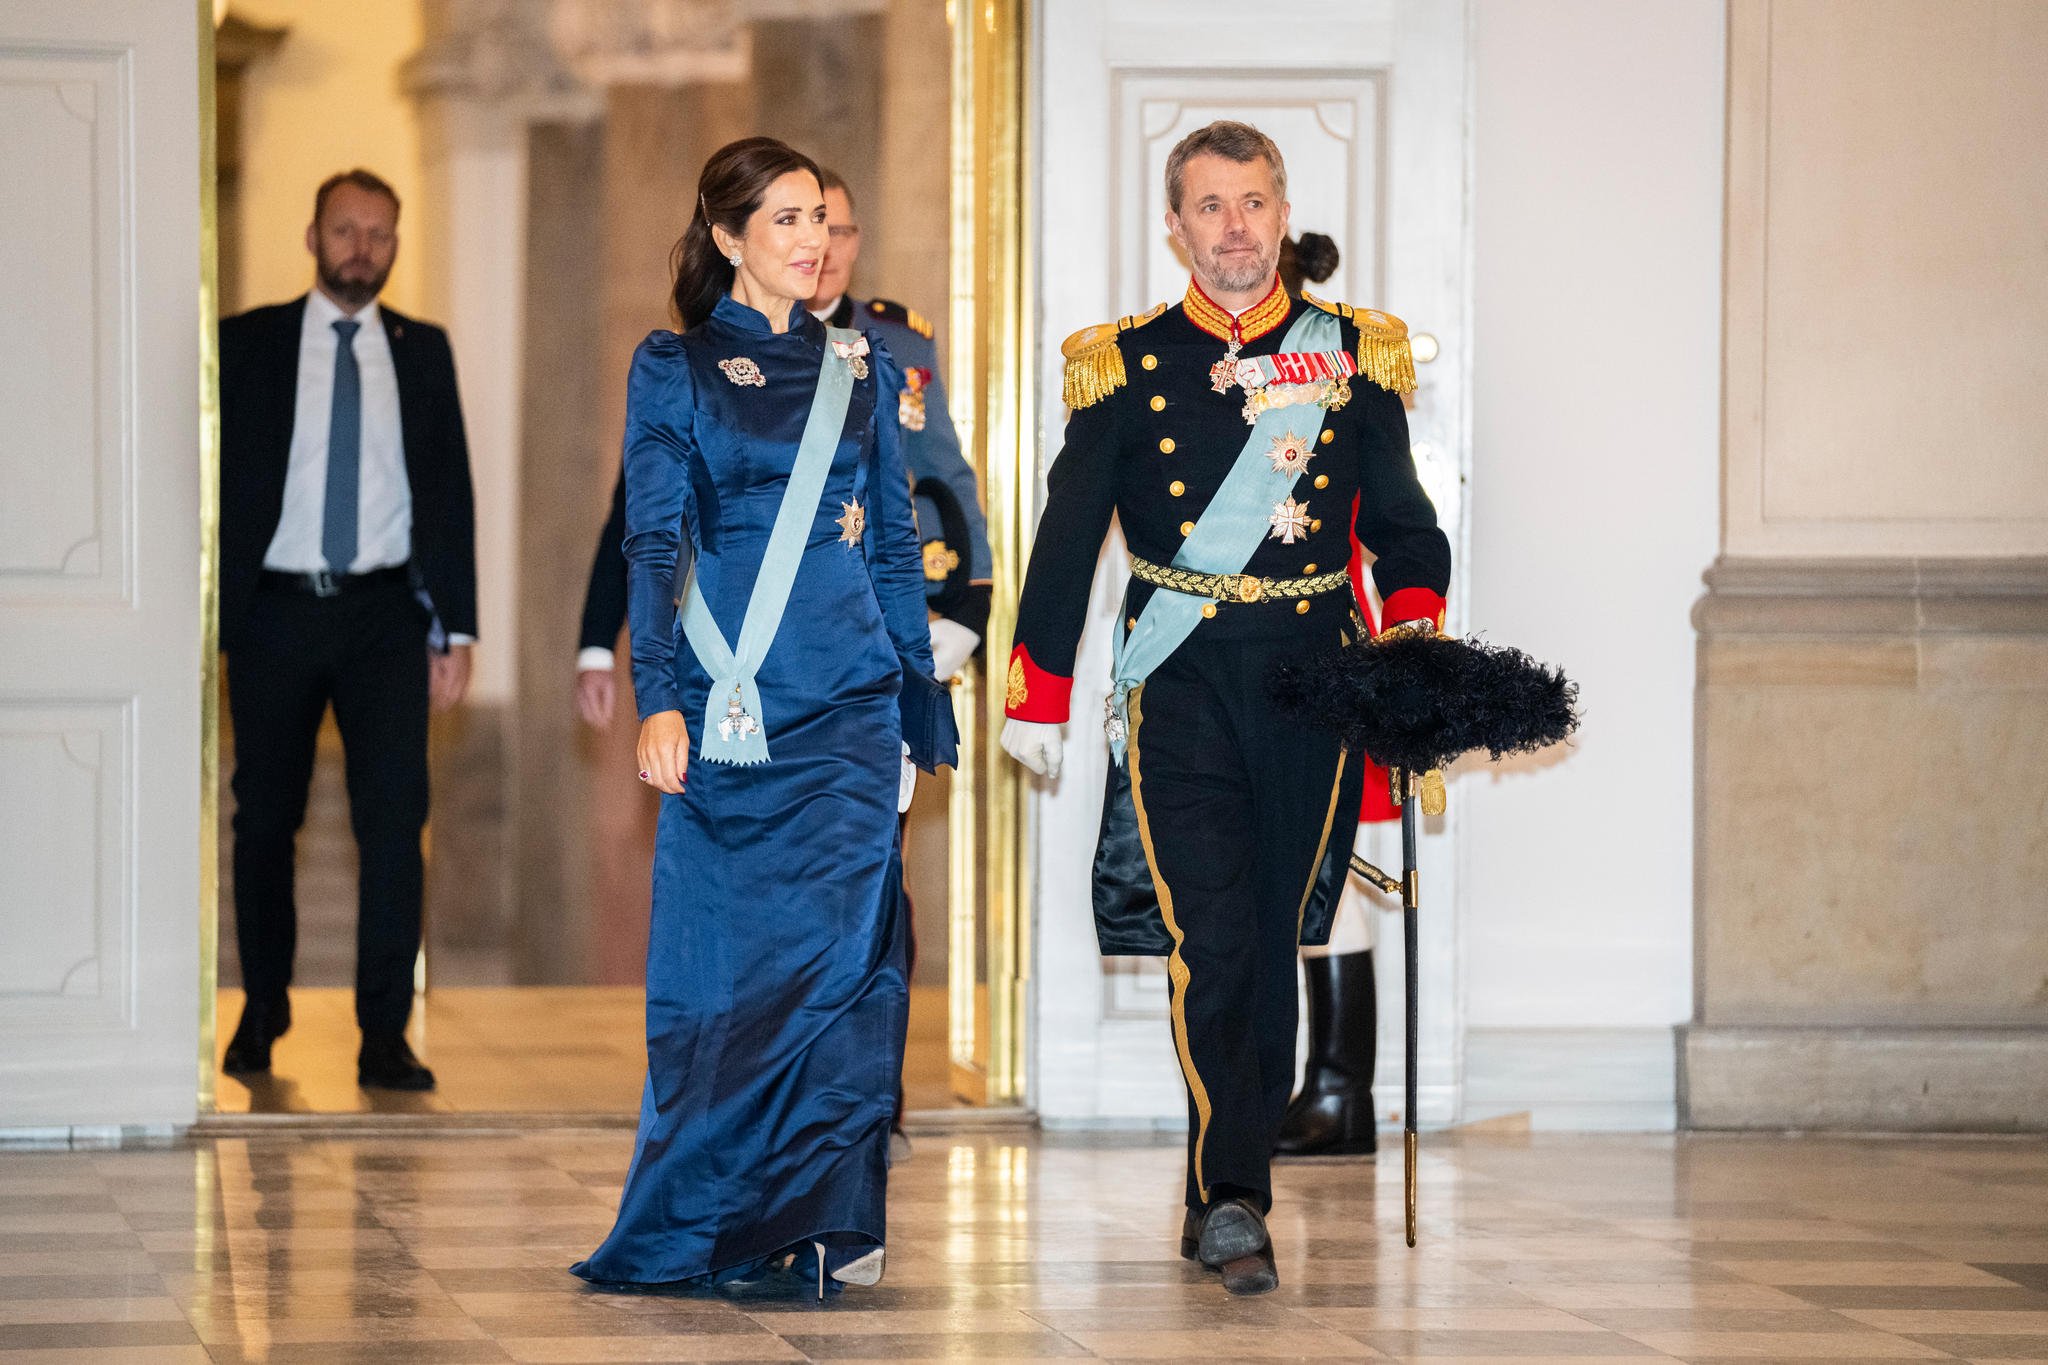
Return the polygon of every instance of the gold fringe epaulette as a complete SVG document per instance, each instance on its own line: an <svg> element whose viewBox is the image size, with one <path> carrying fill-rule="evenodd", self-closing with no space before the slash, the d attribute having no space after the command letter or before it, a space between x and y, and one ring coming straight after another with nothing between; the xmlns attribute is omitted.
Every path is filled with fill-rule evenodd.
<svg viewBox="0 0 2048 1365"><path fill-rule="evenodd" d="M1128 381L1117 338L1121 332L1143 326L1163 313L1169 305L1161 303L1143 315L1126 316L1111 324L1107 323L1085 328L1069 337L1061 346L1064 359L1063 400L1068 409L1080 410L1099 402Z"/></svg>
<svg viewBox="0 0 2048 1365"><path fill-rule="evenodd" d="M1354 323L1359 332L1356 355L1359 372L1383 388L1398 394L1413 393L1417 384L1407 324L1393 315L1370 309L1359 309L1344 303L1326 301L1303 291L1302 299L1329 313Z"/></svg>

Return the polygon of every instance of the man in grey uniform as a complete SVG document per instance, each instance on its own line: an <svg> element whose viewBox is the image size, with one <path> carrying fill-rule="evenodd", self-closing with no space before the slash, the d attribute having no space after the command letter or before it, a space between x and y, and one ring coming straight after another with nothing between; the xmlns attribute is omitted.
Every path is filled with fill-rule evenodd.
<svg viewBox="0 0 2048 1365"><path fill-rule="evenodd" d="M931 325L919 312L885 299L857 300L849 291L862 240L854 197L843 178L827 167L823 183L830 243L810 311L833 326L877 328L908 379L899 403L903 455L912 481L930 605L937 618L931 623L935 673L943 680L959 670L978 650L986 632L993 566L976 475L964 458L948 406Z"/></svg>

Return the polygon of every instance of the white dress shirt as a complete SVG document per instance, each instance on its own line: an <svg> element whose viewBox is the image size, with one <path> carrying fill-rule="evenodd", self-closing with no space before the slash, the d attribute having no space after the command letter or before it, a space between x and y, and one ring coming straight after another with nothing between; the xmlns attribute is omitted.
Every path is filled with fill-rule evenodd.
<svg viewBox="0 0 2048 1365"><path fill-rule="evenodd" d="M301 333L293 429L281 516L264 559L264 568L300 574L321 571L361 573L402 564L410 560L412 513L395 368L378 305L373 301L352 317L361 324L351 341L360 376L360 442L357 556L350 565L327 565L322 549L328 454L338 336L332 324L349 316L317 288L309 293Z"/></svg>

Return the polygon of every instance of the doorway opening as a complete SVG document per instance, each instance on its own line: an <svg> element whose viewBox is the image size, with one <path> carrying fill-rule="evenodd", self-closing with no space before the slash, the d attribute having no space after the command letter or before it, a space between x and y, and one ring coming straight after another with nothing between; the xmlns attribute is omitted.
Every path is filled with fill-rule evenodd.
<svg viewBox="0 0 2048 1365"><path fill-rule="evenodd" d="M617 469L627 361L637 340L668 318L667 262L705 156L731 138L767 132L809 152L855 187L864 249L849 295L899 300L929 320L961 444L986 499L995 608L981 649L952 682L964 749L958 770L920 779L904 839L917 951L904 1086L913 1126L967 1113L1023 1114L1028 1103L1024 1025L1029 936L1019 776L994 745L1002 708L985 661L1005 659L1028 534L1031 457L1023 141L1025 26L1022 4L908 0L762 19L730 6L729 22L684 35L651 32L606 5L472 12L434 6L383 22L299 0L273 0L254 18L220 5L214 33L218 296L223 315L302 293L312 275L296 238L320 178L372 158L405 198L403 248L386 299L450 328L469 431L484 620L470 699L432 724L425 927L410 1037L440 1083L424 1095L358 1088L353 997L357 867L337 729L325 722L297 862L298 941L290 1031L276 1043L268 1076L226 1077L218 1065L242 1008L232 878L234 737L224 702L233 662L224 660L206 723L220 763L209 791L220 895L203 968L202 1127L326 1121L345 1115L496 1116L631 1123L646 1069L642 987L656 800L636 778L626 644L616 640L612 722L591 725L576 710L580 610Z"/></svg>

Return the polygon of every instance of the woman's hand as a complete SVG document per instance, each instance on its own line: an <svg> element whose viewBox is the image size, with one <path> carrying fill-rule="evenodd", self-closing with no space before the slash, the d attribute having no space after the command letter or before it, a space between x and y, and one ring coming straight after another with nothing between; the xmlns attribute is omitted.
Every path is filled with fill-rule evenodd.
<svg viewBox="0 0 2048 1365"><path fill-rule="evenodd" d="M652 714L642 722L637 750L641 778L661 792L680 795L684 790L689 759L689 743L685 721L679 710L670 710Z"/></svg>

